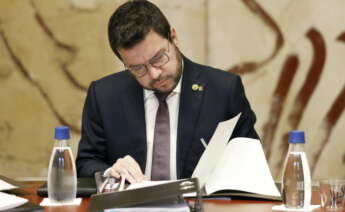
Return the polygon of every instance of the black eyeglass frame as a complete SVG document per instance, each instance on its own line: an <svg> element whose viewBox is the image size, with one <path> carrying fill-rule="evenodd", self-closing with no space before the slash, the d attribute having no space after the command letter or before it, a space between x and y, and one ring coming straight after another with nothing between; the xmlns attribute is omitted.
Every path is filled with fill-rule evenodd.
<svg viewBox="0 0 345 212"><path fill-rule="evenodd" d="M160 68L165 65L170 61L170 58L168 54L166 53L169 53L170 42L168 40L168 46L167 50L163 51L162 53L158 53L158 56L157 54L149 60L146 63L137 65L129 66L124 63L124 67L129 70L132 74L138 77L143 77L148 71L148 70L147 66L149 65L156 68ZM161 57L166 58L164 61L160 61L158 59L163 58ZM158 60L158 61L154 61L157 60Z"/></svg>

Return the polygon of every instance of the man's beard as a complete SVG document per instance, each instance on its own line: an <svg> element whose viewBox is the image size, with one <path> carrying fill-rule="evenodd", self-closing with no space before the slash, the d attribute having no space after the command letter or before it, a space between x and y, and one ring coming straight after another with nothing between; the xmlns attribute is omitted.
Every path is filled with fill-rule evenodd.
<svg viewBox="0 0 345 212"><path fill-rule="evenodd" d="M174 79L172 80L176 83L175 84L171 89L172 90L166 91L162 91L154 88L154 83L161 80L167 80L162 78L155 80L153 80L150 84L152 89L148 88L145 89L152 90L155 92L162 93L169 93L173 90L174 90L178 83L182 75L182 54L179 49L178 49L176 45L173 45L175 49L175 55L177 63L177 65L175 75L171 76L171 75L166 79Z"/></svg>

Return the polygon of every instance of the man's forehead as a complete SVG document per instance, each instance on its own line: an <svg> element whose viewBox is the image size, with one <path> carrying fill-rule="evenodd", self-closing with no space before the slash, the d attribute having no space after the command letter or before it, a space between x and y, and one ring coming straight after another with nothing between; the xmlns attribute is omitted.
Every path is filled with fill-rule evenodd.
<svg viewBox="0 0 345 212"><path fill-rule="evenodd" d="M119 51L124 63L128 65L134 65L141 64L146 62L156 55L159 51L165 48L166 43L167 39L164 38L155 32L151 30L145 37L144 40L140 41L140 42L129 49L120 48Z"/></svg>

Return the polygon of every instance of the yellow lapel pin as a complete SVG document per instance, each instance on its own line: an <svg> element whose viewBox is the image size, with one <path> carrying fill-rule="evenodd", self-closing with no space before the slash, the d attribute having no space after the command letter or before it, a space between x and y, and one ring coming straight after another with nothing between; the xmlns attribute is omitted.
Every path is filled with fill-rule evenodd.
<svg viewBox="0 0 345 212"><path fill-rule="evenodd" d="M192 86L192 90L195 91L203 91L203 86L197 84L193 84Z"/></svg>

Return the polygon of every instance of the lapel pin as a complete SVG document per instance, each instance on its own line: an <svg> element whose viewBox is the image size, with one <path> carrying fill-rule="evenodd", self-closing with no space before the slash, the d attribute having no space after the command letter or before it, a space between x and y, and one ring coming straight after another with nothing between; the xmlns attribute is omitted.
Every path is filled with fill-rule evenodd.
<svg viewBox="0 0 345 212"><path fill-rule="evenodd" d="M199 90L199 85L197 84L193 84L192 86L192 90L195 91Z"/></svg>
<svg viewBox="0 0 345 212"><path fill-rule="evenodd" d="M203 89L203 86L197 84L193 84L192 86L192 90L195 91L203 91L204 87Z"/></svg>

